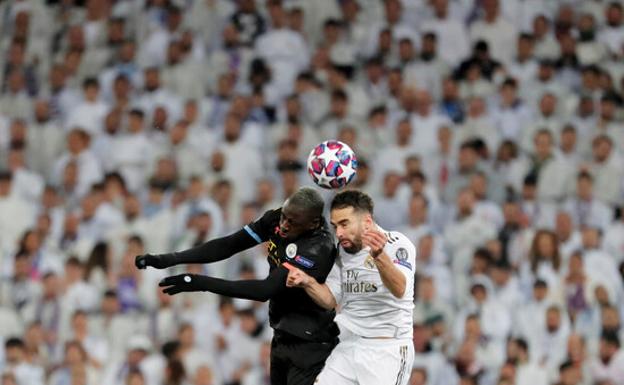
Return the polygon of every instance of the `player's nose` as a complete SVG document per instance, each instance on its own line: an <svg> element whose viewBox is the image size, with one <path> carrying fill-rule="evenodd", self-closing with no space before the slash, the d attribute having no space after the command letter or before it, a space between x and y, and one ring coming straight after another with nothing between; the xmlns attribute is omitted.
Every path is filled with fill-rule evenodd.
<svg viewBox="0 0 624 385"><path fill-rule="evenodd" d="M279 225L280 229L281 232L285 233L289 231L290 231L290 225L286 222L288 221L280 221Z"/></svg>

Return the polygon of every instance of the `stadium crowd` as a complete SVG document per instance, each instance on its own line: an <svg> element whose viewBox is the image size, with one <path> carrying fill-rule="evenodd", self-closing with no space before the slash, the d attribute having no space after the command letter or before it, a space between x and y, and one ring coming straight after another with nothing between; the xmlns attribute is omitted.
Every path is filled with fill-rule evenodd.
<svg viewBox="0 0 624 385"><path fill-rule="evenodd" d="M402 230L417 246L413 385L624 385L624 289L624 17L622 1L580 0L59 0L15 0L0 2L0 342L0 385L267 385L270 332L264 304L200 294L162 295L156 283L167 274L188 271L233 279L265 276L267 269L263 247L214 265L139 271L133 266L136 254L184 249L237 229L284 201L298 186L311 184L305 165L308 152L321 140L336 138L352 146L361 163L353 186L374 196L376 219L383 228Z"/></svg>

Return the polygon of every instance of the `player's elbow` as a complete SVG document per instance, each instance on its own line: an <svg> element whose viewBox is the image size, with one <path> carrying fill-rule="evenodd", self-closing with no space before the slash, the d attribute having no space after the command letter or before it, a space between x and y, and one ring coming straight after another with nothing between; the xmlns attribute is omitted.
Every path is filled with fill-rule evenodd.
<svg viewBox="0 0 624 385"><path fill-rule="evenodd" d="M261 302L266 302L277 295L279 291L279 286L273 285L269 282L265 281L266 282L265 286L256 291L253 300Z"/></svg>
<svg viewBox="0 0 624 385"><path fill-rule="evenodd" d="M336 308L337 306L337 304L335 300L328 300L321 304L320 305L326 310L331 310Z"/></svg>
<svg viewBox="0 0 624 385"><path fill-rule="evenodd" d="M279 291L274 288L266 288L268 289L258 291L253 299L260 302L266 302L277 295Z"/></svg>
<svg viewBox="0 0 624 385"><path fill-rule="evenodd" d="M337 303L335 295L325 286L327 289L326 295L324 297L322 303L323 301L322 307L328 310L336 309L337 305Z"/></svg>
<svg viewBox="0 0 624 385"><path fill-rule="evenodd" d="M405 295L406 289L406 284L405 282L400 282L393 286L395 287L390 288L390 291L395 298L401 299Z"/></svg>
<svg viewBox="0 0 624 385"><path fill-rule="evenodd" d="M402 289L396 289L390 292L393 294L394 298L395 297L398 299L404 298L403 297L405 293L405 288L400 288Z"/></svg>

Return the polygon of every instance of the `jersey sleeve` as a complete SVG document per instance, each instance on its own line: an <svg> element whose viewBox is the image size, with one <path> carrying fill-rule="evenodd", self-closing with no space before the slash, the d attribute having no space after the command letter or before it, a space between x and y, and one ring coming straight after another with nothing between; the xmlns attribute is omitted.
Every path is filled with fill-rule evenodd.
<svg viewBox="0 0 624 385"><path fill-rule="evenodd" d="M337 304L340 304L342 300L342 279L341 270L338 264L334 264L327 278L325 283L328 287L331 293L332 293Z"/></svg>
<svg viewBox="0 0 624 385"><path fill-rule="evenodd" d="M391 232L387 234L388 240L384 249L386 253L391 259L397 268L408 278L413 278L416 266L416 250L414 245L407 237L400 233L396 232Z"/></svg>
<svg viewBox="0 0 624 385"><path fill-rule="evenodd" d="M334 245L333 241L329 235L322 236L299 240L286 246L285 255L286 257L284 261L302 270L309 275L313 277L320 283L324 283L334 264L337 252L336 246Z"/></svg>
<svg viewBox="0 0 624 385"><path fill-rule="evenodd" d="M253 222L249 224L244 226L243 229L258 243L262 243L268 240L270 236L274 233L275 227L279 225L279 221L281 214L281 208L277 208L279 209L269 210L264 213L262 217Z"/></svg>

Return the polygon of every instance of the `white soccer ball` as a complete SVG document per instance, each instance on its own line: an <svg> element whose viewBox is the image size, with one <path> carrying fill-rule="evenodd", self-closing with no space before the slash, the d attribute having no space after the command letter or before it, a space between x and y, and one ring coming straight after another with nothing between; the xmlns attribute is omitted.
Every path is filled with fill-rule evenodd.
<svg viewBox="0 0 624 385"><path fill-rule="evenodd" d="M357 165L357 159L352 149L345 143L335 140L327 140L314 147L310 153L307 162L307 169L314 182L319 186L328 189L336 189L344 187L353 179L356 173Z"/></svg>

